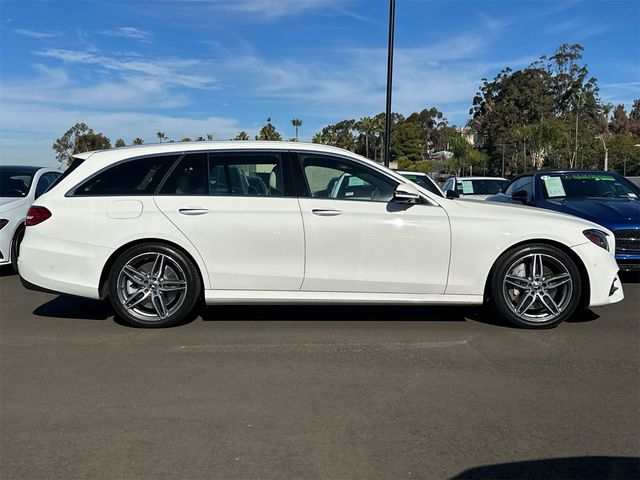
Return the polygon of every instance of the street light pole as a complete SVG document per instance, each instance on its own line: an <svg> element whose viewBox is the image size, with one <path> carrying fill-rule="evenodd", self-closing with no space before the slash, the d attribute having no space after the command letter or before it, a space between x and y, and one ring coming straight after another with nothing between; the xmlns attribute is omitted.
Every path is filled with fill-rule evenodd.
<svg viewBox="0 0 640 480"><path fill-rule="evenodd" d="M387 72L386 105L385 129L384 152L384 166L389 167L390 146L391 114L392 86L393 57L394 35L395 11L395 0L390 0L389 25L388 53Z"/></svg>
<svg viewBox="0 0 640 480"><path fill-rule="evenodd" d="M600 135L596 138L600 138L602 141L605 152L604 163L604 171L608 171L608 149L607 149L605 141L602 135Z"/></svg>

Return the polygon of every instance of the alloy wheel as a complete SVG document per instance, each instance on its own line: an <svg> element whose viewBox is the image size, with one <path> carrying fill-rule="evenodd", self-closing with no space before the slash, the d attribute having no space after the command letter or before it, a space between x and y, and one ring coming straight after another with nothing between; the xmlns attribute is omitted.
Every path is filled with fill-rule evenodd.
<svg viewBox="0 0 640 480"><path fill-rule="evenodd" d="M162 321L174 314L182 305L186 297L188 285L185 273L181 266L170 256L161 252L151 251L134 256L120 269L117 279L117 292L119 301L122 306L129 314L138 319L147 322Z"/></svg>
<svg viewBox="0 0 640 480"><path fill-rule="evenodd" d="M514 314L520 318L529 322L542 323L549 322L561 315L567 308L571 302L573 293L573 281L570 271L564 263L554 256L543 253L530 253L519 258L509 266L503 279L503 294L508 306Z"/></svg>

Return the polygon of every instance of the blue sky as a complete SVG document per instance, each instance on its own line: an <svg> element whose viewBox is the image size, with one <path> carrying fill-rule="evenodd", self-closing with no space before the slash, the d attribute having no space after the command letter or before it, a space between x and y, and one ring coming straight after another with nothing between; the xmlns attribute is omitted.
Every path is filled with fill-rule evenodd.
<svg viewBox="0 0 640 480"><path fill-rule="evenodd" d="M0 1L0 162L55 165L52 142L79 120L112 139L123 138L127 144L138 135L147 143L156 142L156 131L164 131L171 140L213 133L216 139L229 139L242 129L254 135L269 117L286 139L295 135L290 119L302 118L301 140L309 140L322 126L347 118L358 118L384 111L388 6L387 0L302 0L118 1ZM397 0L393 109L405 114L434 106L443 111L451 123L465 124L474 94L483 77L491 78L504 67L522 68L544 54L550 55L561 43L579 43L585 46L584 59L593 75L598 78L603 101L629 105L640 96L640 1L439 1Z"/></svg>

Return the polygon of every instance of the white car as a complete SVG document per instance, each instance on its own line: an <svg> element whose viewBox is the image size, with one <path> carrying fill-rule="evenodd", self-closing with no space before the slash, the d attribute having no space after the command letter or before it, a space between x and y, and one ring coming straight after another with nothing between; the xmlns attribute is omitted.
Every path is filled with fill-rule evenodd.
<svg viewBox="0 0 640 480"><path fill-rule="evenodd" d="M451 191L455 192L459 197L463 197L469 199L484 200L490 196L498 193L503 189L507 187L509 183L507 179L500 177L474 177L451 177L443 184L442 189L447 195L452 196L446 192Z"/></svg>
<svg viewBox="0 0 640 480"><path fill-rule="evenodd" d="M54 169L28 166L9 166L1 165L0 170L0 265L11 265L17 272L17 259L24 230L24 222L29 208L34 201L61 175L60 171Z"/></svg>
<svg viewBox="0 0 640 480"><path fill-rule="evenodd" d="M444 197L445 195L438 185L426 174L421 172L408 171L404 171L396 170L396 173L424 188L438 196Z"/></svg>
<svg viewBox="0 0 640 480"><path fill-rule="evenodd" d="M173 326L193 317L200 299L208 304L233 303L388 303L481 305L487 300L501 316L520 327L551 327L571 316L577 308L615 303L624 298L614 258L615 239L607 229L579 218L523 206L453 200L437 196L385 168L351 152L324 145L280 142L193 142L131 147L79 154L61 180L30 209L19 261L20 276L27 287L99 299L109 297L118 317L132 325L148 327ZM342 177L344 188L334 188Z"/></svg>

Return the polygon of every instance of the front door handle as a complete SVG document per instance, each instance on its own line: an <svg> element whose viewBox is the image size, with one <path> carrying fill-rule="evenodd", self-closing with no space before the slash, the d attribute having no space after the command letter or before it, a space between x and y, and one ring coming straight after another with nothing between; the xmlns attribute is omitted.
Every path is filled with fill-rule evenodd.
<svg viewBox="0 0 640 480"><path fill-rule="evenodd" d="M320 216L337 216L343 213L339 210L333 209L312 209L312 213L315 215Z"/></svg>
<svg viewBox="0 0 640 480"><path fill-rule="evenodd" d="M199 208L194 207L190 208L179 208L178 212L183 215L202 215L206 214L210 211L209 210L205 208Z"/></svg>

